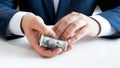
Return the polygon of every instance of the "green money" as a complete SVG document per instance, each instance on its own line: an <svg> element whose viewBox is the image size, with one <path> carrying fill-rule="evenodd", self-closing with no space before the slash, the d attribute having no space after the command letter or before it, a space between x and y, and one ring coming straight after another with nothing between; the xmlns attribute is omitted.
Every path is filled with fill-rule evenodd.
<svg viewBox="0 0 120 68"><path fill-rule="evenodd" d="M42 34L39 41L40 45L41 46L49 48L60 48L65 51L67 48L68 43L67 45L67 41L62 40L58 39L56 39L46 36Z"/></svg>

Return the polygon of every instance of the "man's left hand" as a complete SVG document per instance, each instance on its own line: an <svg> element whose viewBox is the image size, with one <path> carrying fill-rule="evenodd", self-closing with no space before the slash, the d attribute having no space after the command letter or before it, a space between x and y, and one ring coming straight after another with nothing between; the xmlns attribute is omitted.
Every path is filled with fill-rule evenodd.
<svg viewBox="0 0 120 68"><path fill-rule="evenodd" d="M99 25L96 21L89 17L83 14L75 12L73 12L65 16L57 22L53 28L53 29L56 33L59 39L60 38L66 40L70 43L73 43L77 41L87 35L92 36L97 36L97 34L98 34L100 30L100 26Z"/></svg>

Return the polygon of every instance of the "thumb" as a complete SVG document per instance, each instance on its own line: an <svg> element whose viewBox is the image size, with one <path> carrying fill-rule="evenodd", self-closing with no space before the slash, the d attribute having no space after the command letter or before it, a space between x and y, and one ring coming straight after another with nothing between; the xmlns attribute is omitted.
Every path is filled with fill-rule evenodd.
<svg viewBox="0 0 120 68"><path fill-rule="evenodd" d="M36 25L36 29L41 33L48 36L55 37L53 38L57 37L57 35L53 30L48 27L47 26L42 19L42 18L39 17L39 16L35 16L40 19L38 19L39 21L38 25Z"/></svg>

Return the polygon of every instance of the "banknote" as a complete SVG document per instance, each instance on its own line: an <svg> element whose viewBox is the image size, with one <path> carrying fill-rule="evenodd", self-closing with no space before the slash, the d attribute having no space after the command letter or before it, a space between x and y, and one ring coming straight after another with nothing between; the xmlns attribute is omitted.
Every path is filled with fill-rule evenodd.
<svg viewBox="0 0 120 68"><path fill-rule="evenodd" d="M41 46L49 48L60 48L65 51L67 48L67 44L68 46L67 41L62 40L58 39L56 39L46 36L42 34L40 37L39 41L40 45Z"/></svg>

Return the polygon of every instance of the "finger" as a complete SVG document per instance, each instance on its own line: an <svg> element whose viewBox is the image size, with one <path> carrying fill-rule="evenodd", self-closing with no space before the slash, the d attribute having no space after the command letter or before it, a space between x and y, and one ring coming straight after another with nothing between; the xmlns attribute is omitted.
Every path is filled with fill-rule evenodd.
<svg viewBox="0 0 120 68"><path fill-rule="evenodd" d="M78 19L78 16L73 16L68 19L62 21L64 22L57 28L55 32L56 32L58 37L59 37L63 34L64 30L65 32L66 30L72 22Z"/></svg>
<svg viewBox="0 0 120 68"><path fill-rule="evenodd" d="M62 52L62 49L58 48L54 48L56 49L47 49L49 50L43 49L43 54L42 52L41 56L49 58L53 57L57 55Z"/></svg>
<svg viewBox="0 0 120 68"><path fill-rule="evenodd" d="M37 53L43 57L50 58L55 56L62 52L62 49L58 48L52 49L48 49L48 48L37 45L36 44L33 48L35 49Z"/></svg>
<svg viewBox="0 0 120 68"><path fill-rule="evenodd" d="M71 50L73 47L72 45L68 45L67 50L61 52L60 54L62 54L66 52Z"/></svg>
<svg viewBox="0 0 120 68"><path fill-rule="evenodd" d="M70 24L76 20L80 18L79 17L78 15L70 15L72 16L68 16L63 19L62 19L58 22L62 22L54 31L56 32L58 37L60 37Z"/></svg>
<svg viewBox="0 0 120 68"><path fill-rule="evenodd" d="M34 47L34 45L39 45L38 40L39 42L39 35L40 35L38 31L34 30L30 30L26 31L26 34L25 34L30 44Z"/></svg>
<svg viewBox="0 0 120 68"><path fill-rule="evenodd" d="M44 34L48 34L49 33L49 30L48 27L44 24L44 21L39 16L36 16L36 18L35 18L37 20L35 23L36 25L33 28L36 28L40 32ZM36 23L37 23L37 24Z"/></svg>
<svg viewBox="0 0 120 68"><path fill-rule="evenodd" d="M72 49L74 47L72 45L68 45L66 52L67 51L68 51Z"/></svg>
<svg viewBox="0 0 120 68"><path fill-rule="evenodd" d="M72 36L74 35L75 31L76 31L80 28L86 25L86 22L82 20L79 18L79 19L75 21L71 24L70 25L63 34L62 37L63 39L67 39Z"/></svg>
<svg viewBox="0 0 120 68"><path fill-rule="evenodd" d="M56 37L57 36L55 32L51 29L48 27L46 26L48 25L45 25L42 19L38 16L35 16L38 18L38 22L40 22L34 27L41 33L49 36Z"/></svg>
<svg viewBox="0 0 120 68"><path fill-rule="evenodd" d="M79 13L73 12L65 16L57 22L53 28L54 32L55 31L58 29L59 25L63 23L63 21L61 20L65 19L65 20L69 18L71 18L71 16L77 15ZM72 19L68 19L70 20Z"/></svg>
<svg viewBox="0 0 120 68"><path fill-rule="evenodd" d="M75 35L68 39L67 41L71 44L77 41L87 35L89 32L88 26L85 26L80 29L76 31Z"/></svg>

